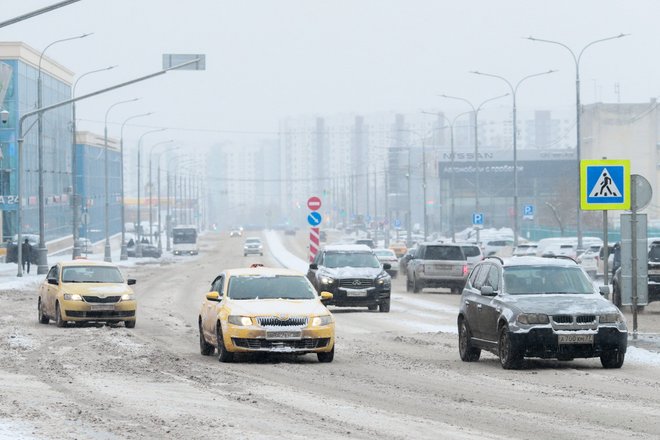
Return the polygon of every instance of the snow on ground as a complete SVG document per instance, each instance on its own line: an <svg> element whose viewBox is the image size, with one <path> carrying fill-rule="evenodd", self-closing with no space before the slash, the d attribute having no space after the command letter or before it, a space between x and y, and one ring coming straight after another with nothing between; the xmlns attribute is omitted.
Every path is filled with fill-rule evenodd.
<svg viewBox="0 0 660 440"><path fill-rule="evenodd" d="M308 267L309 266L307 262L288 251L284 246L277 232L270 230L264 233L266 239L271 253L278 262L287 268L296 270L303 273L307 273Z"/></svg>

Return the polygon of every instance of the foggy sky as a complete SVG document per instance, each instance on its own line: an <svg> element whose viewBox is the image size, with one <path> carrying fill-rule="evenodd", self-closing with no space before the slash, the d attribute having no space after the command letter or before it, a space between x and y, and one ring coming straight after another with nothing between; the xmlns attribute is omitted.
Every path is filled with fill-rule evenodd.
<svg viewBox="0 0 660 440"><path fill-rule="evenodd" d="M514 82L526 75L556 68L560 72L524 83L518 94L519 109L567 110L573 107L575 67L569 53L557 46L523 40L528 35L564 42L577 50L593 40L627 32L633 35L589 48L581 63L583 102L617 102L613 84L620 83L621 102L645 102L659 93L660 60L658 56L660 1L563 0L547 1L437 0L190 0L186 2L167 0L86 0L0 30L1 41L22 41L40 51L52 41L92 31L94 36L52 46L46 54L78 74L118 63L117 69L88 76L78 83L78 95L161 69L161 53L206 53L206 72L171 72L158 78L78 104L79 129L102 133L105 113L111 103L140 96L140 101L113 108L109 133L118 137L119 125L127 116L152 111L157 113L134 124L176 128L156 137L189 142L191 147L202 147L224 139L255 141L260 138L275 136L280 118L288 116L386 111L415 112L422 108L461 112L467 109L459 103L443 101L437 94L459 95L477 102L508 91L499 80L469 74L470 69L503 75ZM2 20L53 4L56 0L2 1ZM124 135L137 137L145 129L129 126Z"/></svg>

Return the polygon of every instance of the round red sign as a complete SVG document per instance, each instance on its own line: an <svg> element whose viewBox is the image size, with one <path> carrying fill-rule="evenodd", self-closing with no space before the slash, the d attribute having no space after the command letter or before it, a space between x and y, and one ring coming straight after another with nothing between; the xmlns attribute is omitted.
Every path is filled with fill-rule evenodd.
<svg viewBox="0 0 660 440"><path fill-rule="evenodd" d="M320 209L321 205L321 200L318 196L313 196L308 199L307 204L308 208L313 211Z"/></svg>

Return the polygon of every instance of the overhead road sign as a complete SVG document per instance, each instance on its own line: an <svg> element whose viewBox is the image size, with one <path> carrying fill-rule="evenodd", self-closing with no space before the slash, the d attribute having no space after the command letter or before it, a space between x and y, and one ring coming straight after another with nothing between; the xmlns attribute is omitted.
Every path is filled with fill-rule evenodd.
<svg viewBox="0 0 660 440"><path fill-rule="evenodd" d="M629 160L582 160L580 164L580 180L581 210L630 210L630 165Z"/></svg>
<svg viewBox="0 0 660 440"><path fill-rule="evenodd" d="M178 67L174 70L205 70L205 54L162 54L162 63L163 69L169 69L176 66L183 65Z"/></svg>

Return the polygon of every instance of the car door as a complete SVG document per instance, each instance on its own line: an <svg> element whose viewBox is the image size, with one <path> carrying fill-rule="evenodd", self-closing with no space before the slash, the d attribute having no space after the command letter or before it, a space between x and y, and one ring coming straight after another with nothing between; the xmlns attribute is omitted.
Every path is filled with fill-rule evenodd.
<svg viewBox="0 0 660 440"><path fill-rule="evenodd" d="M483 333L482 329L483 325L483 316L482 311L489 298L481 295L481 287L484 285L492 264L481 264L479 272L475 275L471 307L473 308L473 315L471 329L474 338L483 339Z"/></svg>
<svg viewBox="0 0 660 440"><path fill-rule="evenodd" d="M45 289L45 294L42 300L45 307L46 314L51 317L55 317L55 304L59 290L59 269L58 265L53 265L47 274L46 281L43 285ZM52 279L57 280L57 284L51 284L47 281Z"/></svg>
<svg viewBox="0 0 660 440"><path fill-rule="evenodd" d="M318 292L319 290L317 276L317 269L308 268L307 277L317 291ZM324 251L319 251L312 262L314 264L318 267L322 266Z"/></svg>
<svg viewBox="0 0 660 440"><path fill-rule="evenodd" d="M467 321L469 327L473 337L478 338L479 317L477 314L477 298L480 294L478 284L479 275L482 269L487 271L488 265L485 264L476 266L470 275L462 296L463 303L463 307Z"/></svg>
<svg viewBox="0 0 660 440"><path fill-rule="evenodd" d="M421 255L423 255L424 250L425 246L419 246L412 252L409 260L407 263L407 277L412 280L415 274L416 268L420 261Z"/></svg>
<svg viewBox="0 0 660 440"><path fill-rule="evenodd" d="M482 339L493 342L497 341L498 337L497 332L497 324L502 310L499 296L486 296L480 295L480 306L479 310L480 318L480 334ZM500 267L491 264L489 270L483 279L483 286L488 286L492 287L494 292L501 292L502 281L501 283Z"/></svg>
<svg viewBox="0 0 660 440"><path fill-rule="evenodd" d="M204 303L204 307L202 319L203 321L203 327L206 340L209 341L214 340L215 336L215 325L217 318L217 307L220 302L218 301L211 301L206 299ZM216 292L219 294L219 298L222 298L222 287L224 279L224 275L219 275L212 283L210 292Z"/></svg>

